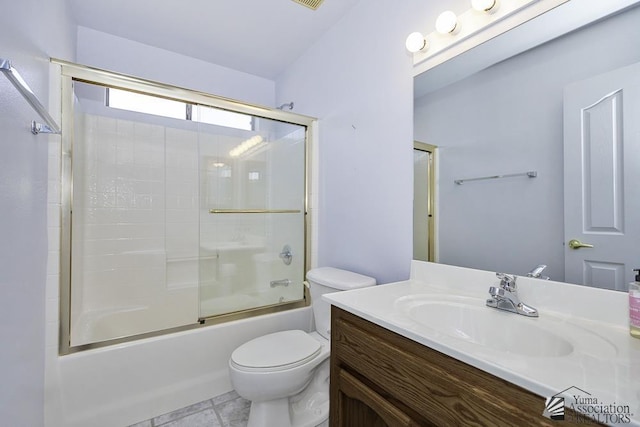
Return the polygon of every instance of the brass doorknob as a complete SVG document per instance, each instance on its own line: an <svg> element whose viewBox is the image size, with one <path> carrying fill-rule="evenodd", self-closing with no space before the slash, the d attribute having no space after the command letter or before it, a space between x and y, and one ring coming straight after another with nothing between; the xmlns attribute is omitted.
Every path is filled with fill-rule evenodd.
<svg viewBox="0 0 640 427"><path fill-rule="evenodd" d="M583 243L576 239L573 239L568 242L569 247L574 250L582 248L592 248L595 247L591 244L589 244Z"/></svg>

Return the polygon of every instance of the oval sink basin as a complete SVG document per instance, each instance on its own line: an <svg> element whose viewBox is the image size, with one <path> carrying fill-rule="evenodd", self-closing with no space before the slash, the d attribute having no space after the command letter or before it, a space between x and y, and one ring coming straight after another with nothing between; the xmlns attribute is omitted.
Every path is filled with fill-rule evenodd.
<svg viewBox="0 0 640 427"><path fill-rule="evenodd" d="M536 322L540 319L526 317L488 307L450 301L437 301L422 300L422 301L405 304L404 310L408 317L417 323L441 334L471 343L503 352L524 355L530 357L561 357L571 354L575 347L566 339L547 329L540 327Z"/></svg>

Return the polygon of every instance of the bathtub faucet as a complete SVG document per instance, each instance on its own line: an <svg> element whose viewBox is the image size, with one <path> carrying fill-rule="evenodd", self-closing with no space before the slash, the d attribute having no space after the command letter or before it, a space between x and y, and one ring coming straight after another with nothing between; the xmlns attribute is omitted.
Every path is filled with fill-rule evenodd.
<svg viewBox="0 0 640 427"><path fill-rule="evenodd" d="M271 288L275 288L277 286L289 286L290 283L291 285L291 280L289 279L282 279L278 280L274 280L270 282L270 284Z"/></svg>

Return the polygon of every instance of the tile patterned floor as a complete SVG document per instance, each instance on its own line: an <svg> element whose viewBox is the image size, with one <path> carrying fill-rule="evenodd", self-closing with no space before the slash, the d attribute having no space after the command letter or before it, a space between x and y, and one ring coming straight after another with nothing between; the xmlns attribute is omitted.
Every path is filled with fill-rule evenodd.
<svg viewBox="0 0 640 427"><path fill-rule="evenodd" d="M234 391L195 404L130 426L131 427L246 427L250 408L250 401L243 399Z"/></svg>

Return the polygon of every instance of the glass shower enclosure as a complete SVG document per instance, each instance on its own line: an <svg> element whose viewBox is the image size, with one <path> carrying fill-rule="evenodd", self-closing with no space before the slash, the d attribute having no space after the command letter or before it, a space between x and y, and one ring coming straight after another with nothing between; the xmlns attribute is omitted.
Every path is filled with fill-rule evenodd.
<svg viewBox="0 0 640 427"><path fill-rule="evenodd" d="M306 252L306 172L309 118L253 106L208 95L63 63L63 125L74 130L63 135L62 284L61 330L61 354L127 340L275 310L305 305L304 279Z"/></svg>

